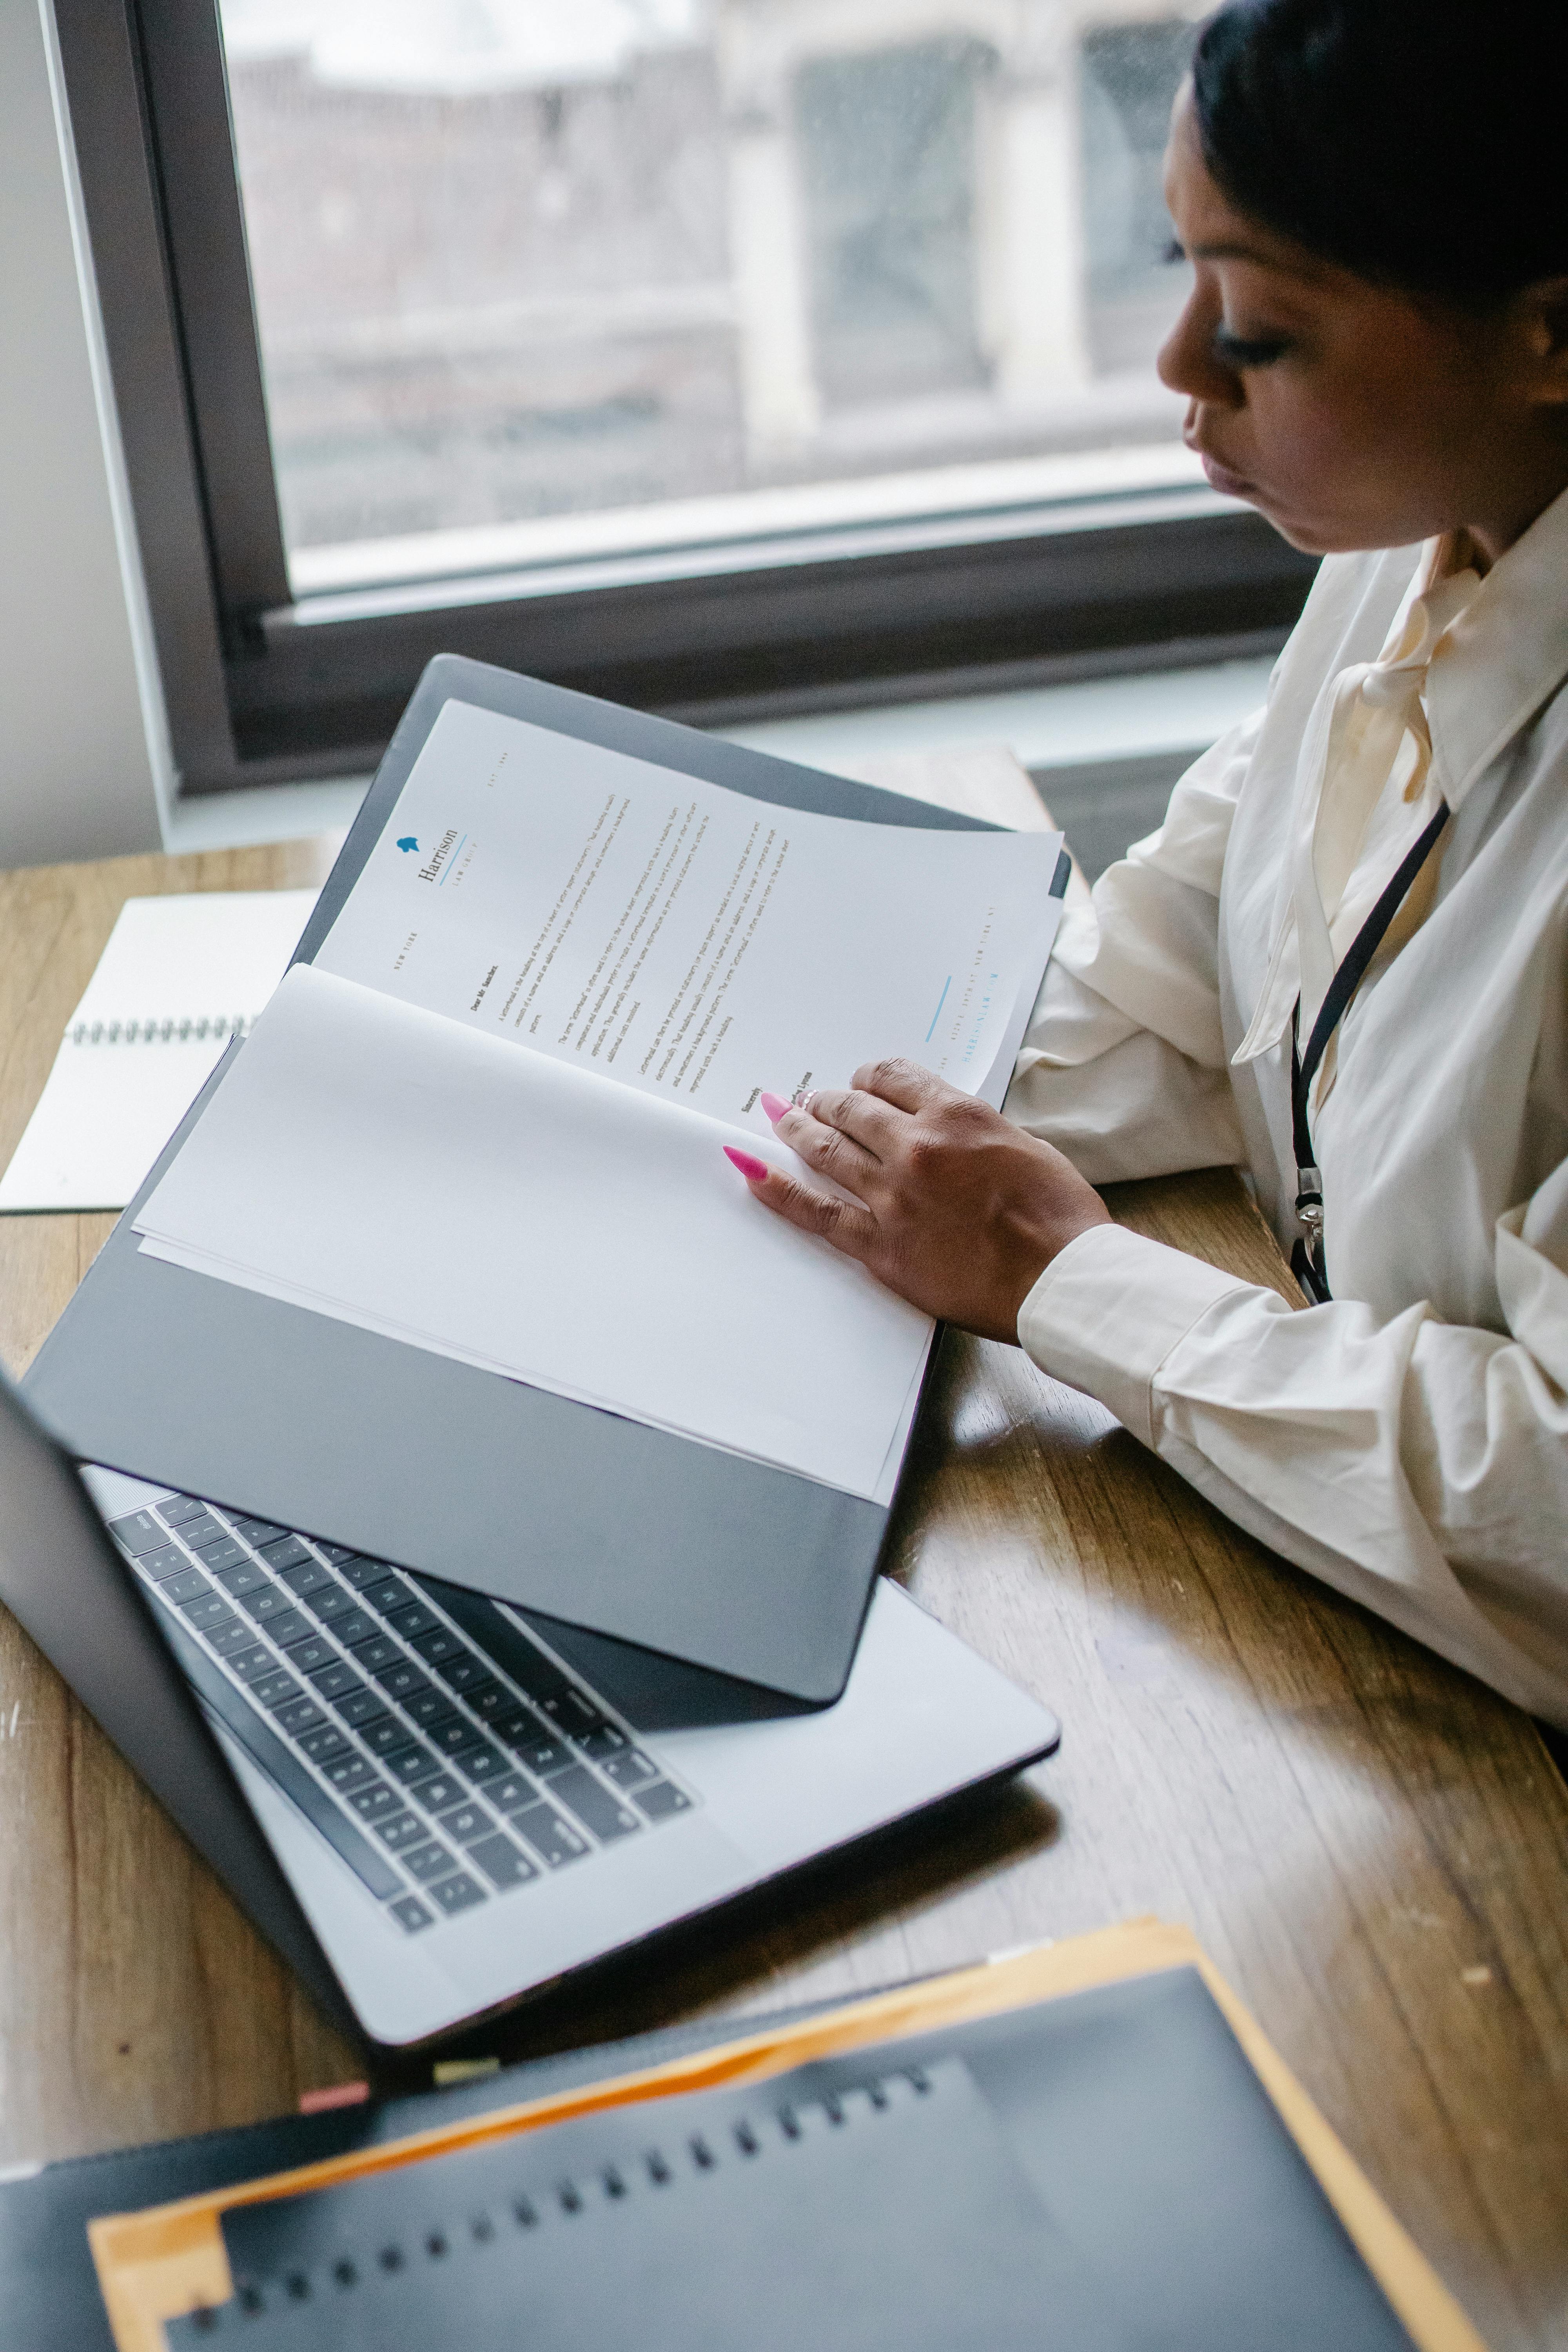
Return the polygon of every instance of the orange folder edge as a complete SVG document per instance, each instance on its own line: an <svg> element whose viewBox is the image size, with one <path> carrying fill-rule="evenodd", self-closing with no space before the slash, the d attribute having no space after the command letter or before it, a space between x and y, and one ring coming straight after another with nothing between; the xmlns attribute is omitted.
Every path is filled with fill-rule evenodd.
<svg viewBox="0 0 1568 2352"><path fill-rule="evenodd" d="M241 2205L327 2188L440 2155L484 2146L570 2117L678 2094L763 2080L812 2061L1028 2006L1088 1989L1188 1965L1196 1969L1358 2251L1420 2352L1487 2352L1481 2338L1187 1928L1148 1917L882 1993L781 2028L767 2029L657 2066L433 2127L402 2139L136 2213L100 2217L88 2225L91 2250L118 2352L166 2352L165 2320L230 2299L233 2285L221 2229L221 2213Z"/></svg>

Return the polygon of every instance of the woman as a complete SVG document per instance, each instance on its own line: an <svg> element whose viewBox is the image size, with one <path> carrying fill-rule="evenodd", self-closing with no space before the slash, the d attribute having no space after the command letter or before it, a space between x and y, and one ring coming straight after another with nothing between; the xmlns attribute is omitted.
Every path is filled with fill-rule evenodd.
<svg viewBox="0 0 1568 2352"><path fill-rule="evenodd" d="M1257 506L1294 544L1327 557L1259 714L1220 742L1178 784L1163 830L1132 849L1064 926L1002 1118L907 1065L878 1065L777 1118L779 1136L852 1199L773 1171L752 1182L769 1209L836 1244L931 1314L1024 1347L1039 1366L1096 1396L1243 1527L1539 1713L1568 1726L1568 201L1558 118L1568 39L1560 12L1480 11L1470 0L1235 0L1207 25L1173 121L1166 195L1194 280L1160 370L1190 400L1185 436L1217 487ZM1110 1223L1091 1184L1214 1163L1242 1164L1317 1305L1308 1312Z"/></svg>

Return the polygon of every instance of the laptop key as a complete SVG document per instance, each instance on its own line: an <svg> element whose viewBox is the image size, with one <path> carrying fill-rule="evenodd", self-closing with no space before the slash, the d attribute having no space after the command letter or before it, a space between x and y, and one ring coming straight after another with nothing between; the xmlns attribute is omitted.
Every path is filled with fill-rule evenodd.
<svg viewBox="0 0 1568 2352"><path fill-rule="evenodd" d="M326 1723L327 1719L319 1705L310 1697L303 1696L274 1709L276 1721L292 1737Z"/></svg>
<svg viewBox="0 0 1568 2352"><path fill-rule="evenodd" d="M675 1814L690 1809L690 1800L679 1788L660 1779L636 1790L635 1801L640 1809L656 1822L669 1818Z"/></svg>
<svg viewBox="0 0 1568 2352"><path fill-rule="evenodd" d="M288 1533L279 1540L258 1547L268 1565L277 1574L286 1569L310 1561L311 1555L298 1537Z"/></svg>
<svg viewBox="0 0 1568 2352"><path fill-rule="evenodd" d="M375 1679L390 1696L405 1706L411 1699L431 1689L428 1678L408 1661L401 1660L396 1664L384 1668L375 1675Z"/></svg>
<svg viewBox="0 0 1568 2352"><path fill-rule="evenodd" d="M434 1923L435 1914L415 1896L406 1895L389 1905L389 1912L408 1933L416 1933Z"/></svg>
<svg viewBox="0 0 1568 2352"><path fill-rule="evenodd" d="M159 1517L170 1527L179 1527L204 1513L208 1507L205 1502L194 1496L174 1496L164 1499L157 1506Z"/></svg>
<svg viewBox="0 0 1568 2352"><path fill-rule="evenodd" d="M253 1685L257 1678L274 1670L276 1665L274 1654L263 1645L255 1643L249 1646L232 1649L226 1654L226 1662L232 1671L243 1680Z"/></svg>
<svg viewBox="0 0 1568 2352"><path fill-rule="evenodd" d="M544 1713L572 1738L579 1739L604 1727L604 1717L579 1692L572 1687L544 1698L541 1702Z"/></svg>
<svg viewBox="0 0 1568 2352"><path fill-rule="evenodd" d="M142 1574L154 1581L162 1581L189 1568L188 1556L172 1544L161 1549L138 1555L136 1565Z"/></svg>
<svg viewBox="0 0 1568 2352"><path fill-rule="evenodd" d="M445 1626L437 1624L430 1632L413 1638L412 1646L432 1665L441 1672L446 1662L470 1658L472 1654L457 1635Z"/></svg>
<svg viewBox="0 0 1568 2352"><path fill-rule="evenodd" d="M426 1884L448 1873L457 1867L456 1857L437 1841L430 1840L425 1843L403 1849L399 1858L403 1867L420 1883Z"/></svg>
<svg viewBox="0 0 1568 2352"><path fill-rule="evenodd" d="M254 1592L240 1597L242 1608L258 1622L266 1624L293 1609L292 1596L285 1590L269 1582Z"/></svg>
<svg viewBox="0 0 1568 2352"><path fill-rule="evenodd" d="M432 1813L439 1812L466 1798L467 1790L454 1776L442 1772L423 1782L417 1791L419 1801Z"/></svg>
<svg viewBox="0 0 1568 2352"><path fill-rule="evenodd" d="M217 1570L218 1580L230 1594L237 1598L263 1588L267 1582L265 1572L250 1560L242 1559L239 1563Z"/></svg>
<svg viewBox="0 0 1568 2352"><path fill-rule="evenodd" d="M356 1603L348 1611L330 1621L334 1637L349 1648L375 1634L378 1630L374 1620Z"/></svg>
<svg viewBox="0 0 1568 2352"><path fill-rule="evenodd" d="M493 1817L481 1806L469 1801L440 1814L439 1824L444 1833L460 1844L467 1844L491 1832L497 1826Z"/></svg>
<svg viewBox="0 0 1568 2352"><path fill-rule="evenodd" d="M334 1759L354 1753L346 1736L330 1723L316 1729L308 1731L300 1738L299 1744L302 1752L318 1764L324 1765Z"/></svg>
<svg viewBox="0 0 1568 2352"><path fill-rule="evenodd" d="M606 1790L584 1766L576 1764L553 1776L549 1783L552 1801L563 1803L600 1839L607 1842L635 1832L642 1826L637 1815Z"/></svg>
<svg viewBox="0 0 1568 2352"><path fill-rule="evenodd" d="M331 1644L315 1633L292 1644L289 1650L289 1664L296 1671L311 1676L320 1669L332 1664L336 1659L336 1654Z"/></svg>
<svg viewBox="0 0 1568 2352"><path fill-rule="evenodd" d="M431 1727L454 1716L457 1710L445 1693L432 1686L401 1700L405 1714L422 1727Z"/></svg>
<svg viewBox="0 0 1568 2352"><path fill-rule="evenodd" d="M182 1538L194 1549L199 1549L207 1545L229 1538L229 1531L205 1505L201 1510L183 1521L180 1529Z"/></svg>
<svg viewBox="0 0 1568 2352"><path fill-rule="evenodd" d="M391 1563L350 1553L339 1560L332 1547L323 1545L320 1548L327 1557L334 1561L347 1580L357 1591L384 1580L391 1572Z"/></svg>
<svg viewBox="0 0 1568 2352"><path fill-rule="evenodd" d="M452 1916L488 1899L483 1889L468 1873L460 1872L436 1881L429 1889L433 1900L447 1916Z"/></svg>
<svg viewBox="0 0 1568 2352"><path fill-rule="evenodd" d="M540 1793L536 1785L524 1775L514 1770L485 1784L487 1801L506 1812L534 1802Z"/></svg>
<svg viewBox="0 0 1568 2352"><path fill-rule="evenodd" d="M331 1625L335 1633L339 1619L358 1610L357 1598L340 1585L330 1580L306 1597L306 1605L319 1620Z"/></svg>
<svg viewBox="0 0 1568 2352"><path fill-rule="evenodd" d="M286 1649L313 1634L314 1629L308 1619L298 1609L287 1608L266 1620L268 1633L277 1645Z"/></svg>
<svg viewBox="0 0 1568 2352"><path fill-rule="evenodd" d="M353 1644L356 1664L374 1675L384 1667L401 1662L403 1654L396 1643L385 1635L376 1633L369 1639ZM339 1638L346 1640L346 1636L340 1634Z"/></svg>
<svg viewBox="0 0 1568 2352"><path fill-rule="evenodd" d="M168 1536L164 1524L149 1510L141 1510L123 1517L110 1524L110 1530L124 1551L138 1558L167 1545Z"/></svg>
<svg viewBox="0 0 1568 2352"><path fill-rule="evenodd" d="M384 1616L405 1601L412 1601L413 1595L405 1580L388 1574L375 1583L360 1587L366 1605Z"/></svg>
<svg viewBox="0 0 1568 2352"><path fill-rule="evenodd" d="M405 1639L410 1639L429 1630L439 1622L434 1612L421 1601L411 1599L406 1601L384 1611L389 1622Z"/></svg>
<svg viewBox="0 0 1568 2352"><path fill-rule="evenodd" d="M425 1725L426 1735L443 1754L450 1755L479 1741L479 1735L468 1719L453 1717L437 1723Z"/></svg>
<svg viewBox="0 0 1568 2352"><path fill-rule="evenodd" d="M427 1827L422 1819L407 1808L375 1822L376 1833L395 1853L407 1846L419 1843L426 1838Z"/></svg>
<svg viewBox="0 0 1568 2352"><path fill-rule="evenodd" d="M343 1546L326 1542L316 1539L316 1549L332 1564L342 1567L357 1559L359 1556L353 1550Z"/></svg>
<svg viewBox="0 0 1568 2352"><path fill-rule="evenodd" d="M477 1742L473 1746L456 1751L453 1758L459 1769L470 1780L481 1785L506 1773L510 1760L498 1750L482 1742Z"/></svg>
<svg viewBox="0 0 1568 2352"><path fill-rule="evenodd" d="M350 1794L350 1802L362 1818L373 1822L402 1810L402 1793L379 1779L374 1779Z"/></svg>
<svg viewBox="0 0 1568 2352"><path fill-rule="evenodd" d="M221 1592L210 1591L183 1604L183 1612L189 1622L200 1631L219 1630L240 1622Z"/></svg>
<svg viewBox="0 0 1568 2352"><path fill-rule="evenodd" d="M361 1688L332 1702L337 1713L353 1727L362 1728L374 1720L379 1719L388 1712L379 1693L365 1687Z"/></svg>
<svg viewBox="0 0 1568 2352"><path fill-rule="evenodd" d="M181 1604L213 1589L208 1580L199 1569L186 1567L179 1575L163 1580L161 1588L164 1597L176 1604Z"/></svg>
<svg viewBox="0 0 1568 2352"><path fill-rule="evenodd" d="M247 1556L241 1545L231 1537L226 1534L197 1546L193 1542L193 1548L197 1549L203 1564L212 1574L246 1560ZM187 1529L180 1531L187 1541L193 1541Z"/></svg>
<svg viewBox="0 0 1568 2352"><path fill-rule="evenodd" d="M264 1520L251 1517L235 1518L232 1523L237 1534L254 1546L259 1548L287 1534L287 1530Z"/></svg>
<svg viewBox="0 0 1568 2352"><path fill-rule="evenodd" d="M324 1776L332 1787L346 1795L363 1787L376 1777L370 1762L355 1750L346 1755L331 1759L322 1767Z"/></svg>
<svg viewBox="0 0 1568 2352"><path fill-rule="evenodd" d="M635 1792L641 1783L657 1778L658 1769L643 1752L629 1746L624 1746L620 1752L605 1757L603 1760L603 1769L619 1787Z"/></svg>
<svg viewBox="0 0 1568 2352"><path fill-rule="evenodd" d="M492 1678L487 1678L472 1685L462 1693L464 1703L468 1711L489 1724L495 1722L515 1709L515 1702L512 1694Z"/></svg>
<svg viewBox="0 0 1568 2352"><path fill-rule="evenodd" d="M416 1788L440 1770L438 1760L426 1749L416 1744L386 1756L384 1768L406 1786Z"/></svg>
<svg viewBox="0 0 1568 2352"><path fill-rule="evenodd" d="M509 1828L522 1835L551 1868L557 1868L583 1856L589 1850L585 1839L548 1804L540 1804L510 1816Z"/></svg>
<svg viewBox="0 0 1568 2352"><path fill-rule="evenodd" d="M470 1653L459 1657L456 1656L437 1663L437 1671L447 1686L461 1695L470 1687L477 1686L489 1678L490 1671L489 1662Z"/></svg>
<svg viewBox="0 0 1568 2352"><path fill-rule="evenodd" d="M608 1759L629 1746L626 1737L614 1724L604 1722L597 1728L584 1735L578 1743L584 1753L595 1761L608 1769Z"/></svg>
<svg viewBox="0 0 1568 2352"><path fill-rule="evenodd" d="M477 1863L498 1890L506 1891L538 1878L540 1874L537 1867L510 1839L499 1832L493 1836L469 1846L468 1856L470 1863Z"/></svg>
<svg viewBox="0 0 1568 2352"><path fill-rule="evenodd" d="M312 1558L281 1571L281 1580L300 1598L335 1582L327 1569Z"/></svg>
<svg viewBox="0 0 1568 2352"><path fill-rule="evenodd" d="M261 1705L269 1708L302 1695L301 1685L295 1677L280 1668L254 1680L251 1685L253 1694Z"/></svg>
<svg viewBox="0 0 1568 2352"><path fill-rule="evenodd" d="M550 1776L572 1761L570 1753L563 1742L547 1737L535 1737L514 1744L523 1762L542 1777Z"/></svg>
<svg viewBox="0 0 1568 2352"><path fill-rule="evenodd" d="M413 1735L406 1724L393 1715L388 1714L362 1727L361 1737L372 1752L379 1756L388 1755L400 1748L413 1744Z"/></svg>
<svg viewBox="0 0 1568 2352"><path fill-rule="evenodd" d="M208 1630L206 1638L219 1654L228 1658L255 1646L254 1629L243 1620L236 1618L231 1624ZM258 1654L266 1655L264 1652L258 1651Z"/></svg>
<svg viewBox="0 0 1568 2352"><path fill-rule="evenodd" d="M313 1686L324 1696L333 1703L345 1696L363 1691L366 1686L345 1663L335 1659L331 1664L310 1675Z"/></svg>

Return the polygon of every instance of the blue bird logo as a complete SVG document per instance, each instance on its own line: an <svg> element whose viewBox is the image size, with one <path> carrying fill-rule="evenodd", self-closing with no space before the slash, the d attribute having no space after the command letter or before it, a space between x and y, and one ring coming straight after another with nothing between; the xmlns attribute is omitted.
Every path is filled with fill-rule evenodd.
<svg viewBox="0 0 1568 2352"><path fill-rule="evenodd" d="M417 851L419 845L416 837L410 835L400 838L396 845L400 851L406 853Z"/></svg>

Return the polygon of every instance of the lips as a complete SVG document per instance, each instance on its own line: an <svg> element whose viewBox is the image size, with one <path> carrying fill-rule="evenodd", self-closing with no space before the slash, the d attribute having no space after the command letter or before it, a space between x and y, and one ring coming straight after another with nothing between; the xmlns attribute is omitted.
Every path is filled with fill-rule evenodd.
<svg viewBox="0 0 1568 2352"><path fill-rule="evenodd" d="M1258 494L1257 486L1223 465L1210 454L1199 450L1200 460L1210 485L1222 494L1242 500L1256 500Z"/></svg>

